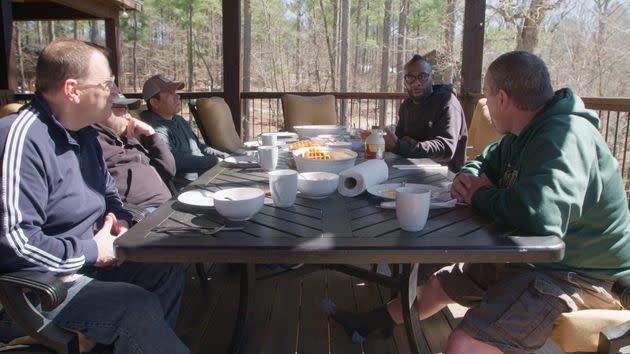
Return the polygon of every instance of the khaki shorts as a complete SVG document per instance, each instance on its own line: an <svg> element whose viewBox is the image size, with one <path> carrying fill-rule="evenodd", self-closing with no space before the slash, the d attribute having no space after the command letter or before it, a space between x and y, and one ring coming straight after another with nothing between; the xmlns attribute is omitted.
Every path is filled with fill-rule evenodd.
<svg viewBox="0 0 630 354"><path fill-rule="evenodd" d="M473 338L497 347L506 353L532 353L541 347L550 334L554 321L561 313L591 308L604 309L621 309L621 304L609 293L613 282L591 279L572 272L548 271L536 271L526 268L501 264L456 264L439 270L436 274L444 291L454 301L462 305L470 307L458 328L464 331Z"/></svg>

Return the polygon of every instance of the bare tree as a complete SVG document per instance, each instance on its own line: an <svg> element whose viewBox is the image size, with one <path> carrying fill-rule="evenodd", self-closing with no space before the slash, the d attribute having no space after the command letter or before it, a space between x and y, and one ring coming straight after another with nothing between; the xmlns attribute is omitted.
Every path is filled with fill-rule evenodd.
<svg viewBox="0 0 630 354"><path fill-rule="evenodd" d="M350 8L350 0L341 0L341 39L340 68L340 90L345 93L348 89L348 68L349 36ZM340 122L342 126L346 124L346 101L342 99L340 113Z"/></svg>
<svg viewBox="0 0 630 354"><path fill-rule="evenodd" d="M323 23L328 51L330 70L330 74L332 85L332 91L336 91L336 87L335 83L336 79L335 70L335 58L333 45L329 31L327 23L327 19L326 12L324 8L323 0L319 0L319 2Z"/></svg>
<svg viewBox="0 0 630 354"><path fill-rule="evenodd" d="M403 67L406 54L405 52L406 48L406 39L407 17L409 9L409 0L401 0L399 15L398 31L397 46L397 57L396 68L397 72L396 79L396 92L402 92L403 86L403 76L404 72Z"/></svg>
<svg viewBox="0 0 630 354"><path fill-rule="evenodd" d="M244 0L243 5L243 60L243 90L247 92L251 90L251 52L252 48L251 25L251 0ZM243 109L243 138L247 140L250 136L249 127L249 112L250 114L249 100L244 100Z"/></svg>
<svg viewBox="0 0 630 354"><path fill-rule="evenodd" d="M453 78L455 66L454 59L454 45L455 37L456 15L455 17L456 9L456 0L447 0L447 22L445 31L444 50L444 56L446 63L446 67L444 71L444 83L453 83Z"/></svg>
<svg viewBox="0 0 630 354"><path fill-rule="evenodd" d="M93 43L99 43L100 36L99 27L99 21L97 20L91 20L90 23L90 41Z"/></svg>
<svg viewBox="0 0 630 354"><path fill-rule="evenodd" d="M392 6L392 0L385 0L385 9L383 23L383 36L381 56L380 92L388 92L389 63L390 45L391 20ZM384 127L385 121L385 117L387 108L387 104L385 100L380 100L379 111L379 125Z"/></svg>

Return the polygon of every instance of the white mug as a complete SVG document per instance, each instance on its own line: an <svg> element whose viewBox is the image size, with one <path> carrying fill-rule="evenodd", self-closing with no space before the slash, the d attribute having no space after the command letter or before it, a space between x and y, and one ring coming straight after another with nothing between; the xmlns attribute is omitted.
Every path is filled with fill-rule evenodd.
<svg viewBox="0 0 630 354"><path fill-rule="evenodd" d="M396 189L396 215L400 226L403 230L415 232L423 229L427 220L430 207L431 192L429 189L418 186L413 187L400 187Z"/></svg>
<svg viewBox="0 0 630 354"><path fill-rule="evenodd" d="M278 207L290 207L296 202L298 174L296 170L276 170L269 172L269 184L274 205Z"/></svg>
<svg viewBox="0 0 630 354"><path fill-rule="evenodd" d="M274 170L276 168L278 159L278 146L258 146L258 157L259 165L264 169L268 171Z"/></svg>
<svg viewBox="0 0 630 354"><path fill-rule="evenodd" d="M257 137L258 145L261 146L273 146L277 145L277 134L273 133L262 133Z"/></svg>

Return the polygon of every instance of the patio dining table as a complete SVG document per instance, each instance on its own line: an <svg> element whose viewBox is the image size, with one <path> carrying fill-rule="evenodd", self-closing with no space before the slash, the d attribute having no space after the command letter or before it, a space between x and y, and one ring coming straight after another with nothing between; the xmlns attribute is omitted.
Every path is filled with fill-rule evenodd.
<svg viewBox="0 0 630 354"><path fill-rule="evenodd" d="M344 197L337 193L326 198L315 200L299 196L291 208L276 208L267 196L263 209L248 221L235 223L226 222L213 208L198 208L187 206L174 199L166 203L115 241L116 256L126 261L188 263L199 262L239 263L241 272L239 308L229 352L240 353L247 339L245 331L253 306L256 264L299 263L322 265L359 276L363 275L398 289L403 303L403 312L406 330L412 352L421 353L416 336L420 334L420 324L414 304L419 263L494 262L558 262L564 257L564 244L560 238L549 236L519 236L518 230L497 223L482 215L469 206L460 205L450 208L431 210L425 227L419 232L407 232L400 229L394 210L380 207L381 199L365 193L355 197ZM227 188L248 186L268 189L268 173L257 167L244 168L227 166L220 164L206 172L185 190L200 189L215 191ZM388 156L389 176L388 183L400 182L444 185L449 182L443 168L397 169L393 165L414 163L410 160ZM402 264L402 271L393 278L374 274L349 264ZM177 233L159 233L155 227L195 226L199 228ZM230 227L213 234L205 233L201 228L225 225ZM287 168L287 153L281 155L277 168Z"/></svg>

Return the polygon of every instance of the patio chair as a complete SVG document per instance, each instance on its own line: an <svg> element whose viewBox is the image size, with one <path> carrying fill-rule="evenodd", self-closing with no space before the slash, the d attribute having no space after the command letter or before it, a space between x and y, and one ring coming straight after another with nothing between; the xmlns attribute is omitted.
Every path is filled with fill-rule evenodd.
<svg viewBox="0 0 630 354"><path fill-rule="evenodd" d="M21 271L0 275L0 302L2 309L14 320L16 324L27 336L18 338L4 346L0 346L0 353L57 353L68 354L91 353L111 353L111 348L96 344L82 334L59 327L45 319L30 299L36 296L43 310L49 311L55 308L65 300L67 293L67 288L61 280L51 274L31 271Z"/></svg>
<svg viewBox="0 0 630 354"><path fill-rule="evenodd" d="M2 105L0 108L0 118L2 118L14 113L16 113L22 106L22 104L18 103L7 103L9 104Z"/></svg>
<svg viewBox="0 0 630 354"><path fill-rule="evenodd" d="M284 119L284 130L289 131L294 131L294 126L305 125L337 125L336 99L334 95L312 96L303 96L287 94L282 97L282 103Z"/></svg>
<svg viewBox="0 0 630 354"><path fill-rule="evenodd" d="M189 102L189 109L196 123L199 128L204 141L207 145L219 150L231 153L238 153L243 152L243 144L236 130L230 109L224 99L219 97L212 97L210 98L203 98Z"/></svg>
<svg viewBox="0 0 630 354"><path fill-rule="evenodd" d="M481 98L477 103L471 122L471 125L468 134L467 159L472 159L481 154L485 148L487 146L501 139L503 135L499 133L494 129L486 102L486 98Z"/></svg>
<svg viewBox="0 0 630 354"><path fill-rule="evenodd" d="M630 348L630 275L615 281L612 290L620 299L621 304L627 310L583 310L561 314L556 320L550 336L545 346L534 353L535 354L590 353L629 354ZM466 308L456 306L454 316L456 320L464 316Z"/></svg>

